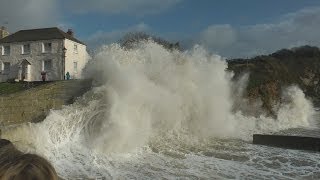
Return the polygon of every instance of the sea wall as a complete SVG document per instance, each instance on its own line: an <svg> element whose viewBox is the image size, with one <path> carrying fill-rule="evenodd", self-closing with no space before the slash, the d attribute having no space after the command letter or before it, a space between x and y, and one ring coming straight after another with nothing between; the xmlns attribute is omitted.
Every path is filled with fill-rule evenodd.
<svg viewBox="0 0 320 180"><path fill-rule="evenodd" d="M277 135L270 135L254 134L253 137L253 144L264 145L277 147L293 149L304 150L316 151L320 151L320 138L314 137L293 136Z"/></svg>
<svg viewBox="0 0 320 180"><path fill-rule="evenodd" d="M28 122L38 122L43 120L51 109L60 109L64 105L72 103L75 99L83 94L88 91L91 87L91 80L71 80L69 81L59 81L53 82L38 86L34 88L13 94L0 96L0 126L4 126L18 124Z"/></svg>

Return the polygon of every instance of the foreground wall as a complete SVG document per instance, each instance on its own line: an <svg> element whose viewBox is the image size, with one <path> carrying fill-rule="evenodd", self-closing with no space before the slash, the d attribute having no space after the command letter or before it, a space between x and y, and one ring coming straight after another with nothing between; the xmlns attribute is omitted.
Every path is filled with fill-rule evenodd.
<svg viewBox="0 0 320 180"><path fill-rule="evenodd" d="M254 134L253 137L253 144L264 145L278 147L291 149L306 150L316 151L320 151L320 138L316 137L310 137L296 136L276 135L270 135Z"/></svg>
<svg viewBox="0 0 320 180"><path fill-rule="evenodd" d="M12 125L17 124L28 122L38 122L43 120L51 109L60 109L64 105L72 103L75 98L80 96L86 92L91 88L91 80L73 80L71 81L59 81L46 84L37 87L32 89L28 90L5 96L0 96L0 126Z"/></svg>

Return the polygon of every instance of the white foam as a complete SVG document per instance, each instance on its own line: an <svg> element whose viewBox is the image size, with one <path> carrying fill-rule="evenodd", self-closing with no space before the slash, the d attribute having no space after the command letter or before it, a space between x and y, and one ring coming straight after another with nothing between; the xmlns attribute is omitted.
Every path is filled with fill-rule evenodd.
<svg viewBox="0 0 320 180"><path fill-rule="evenodd" d="M168 171L164 167L168 157L149 151L155 147L155 151L182 146L177 151L192 153L192 146L212 138L233 138L249 140L254 132L267 132L302 126L308 126L314 109L311 104L305 97L302 91L296 87L289 87L284 94L284 103L278 105L277 119L273 119L262 114L258 117L245 115L241 108L234 108L234 104L237 102L250 108L246 100L240 100L246 81L239 81L237 86L231 81L232 73L226 71L227 65L226 61L219 56L210 54L200 46L196 46L192 49L184 52L170 51L150 41L139 44L136 49L126 50L115 44L103 47L95 57L89 68L92 76L105 82L103 86L93 89L77 102L60 110L52 111L42 123L19 126L3 132L3 136L15 142L22 150L35 152L48 158L54 165L62 177L77 177L78 175L87 177L104 176L120 177L123 172L134 176L135 168L130 169L126 164L139 166L155 158L156 167ZM191 165L194 158L188 158L191 167L198 172L189 172L190 176L200 176L203 169ZM235 97L233 93L235 87L242 87L239 96ZM256 112L262 112L255 104ZM196 155L196 158L207 158ZM136 175L143 175L136 171ZM146 156L146 162L142 162ZM160 174L154 172L155 176Z"/></svg>

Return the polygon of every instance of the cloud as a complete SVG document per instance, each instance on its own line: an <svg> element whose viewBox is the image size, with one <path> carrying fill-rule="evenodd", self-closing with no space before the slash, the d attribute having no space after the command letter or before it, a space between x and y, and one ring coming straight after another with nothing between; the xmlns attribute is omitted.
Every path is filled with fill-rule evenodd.
<svg viewBox="0 0 320 180"><path fill-rule="evenodd" d="M144 23L140 23L133 26L129 27L125 29L121 29L110 31L98 31L88 37L86 42L90 46L88 47L94 48L98 47L98 46L112 43L117 42L119 41L121 37L123 37L126 33L131 32L150 32L151 28L147 25Z"/></svg>
<svg viewBox="0 0 320 180"><path fill-rule="evenodd" d="M70 10L76 13L101 12L100 13L116 14L123 13L138 15L153 14L161 12L177 4L183 0L160 0L162 1L156 0L89 0L69 0L67 4Z"/></svg>
<svg viewBox="0 0 320 180"><path fill-rule="evenodd" d="M4 25L8 27L9 31L14 32L20 29L41 27L52 26L57 23L59 18L58 14L58 2L55 0L23 0L25 1L17 0L2 0L0 8L0 25Z"/></svg>
<svg viewBox="0 0 320 180"><path fill-rule="evenodd" d="M233 28L229 25L228 24L226 25L214 25L210 26L202 32L201 37L201 42L211 47L211 48L215 48L226 47L230 45L236 41L236 33Z"/></svg>
<svg viewBox="0 0 320 180"><path fill-rule="evenodd" d="M319 34L320 30L320 8L307 8L293 13L287 14L281 17L275 22L266 24L259 24L247 26L233 27L230 25L213 25L206 28L195 38L194 43L199 43L204 45L212 51L216 52L224 56L231 57L244 57L271 53L279 49L309 44L319 46L320 42Z"/></svg>

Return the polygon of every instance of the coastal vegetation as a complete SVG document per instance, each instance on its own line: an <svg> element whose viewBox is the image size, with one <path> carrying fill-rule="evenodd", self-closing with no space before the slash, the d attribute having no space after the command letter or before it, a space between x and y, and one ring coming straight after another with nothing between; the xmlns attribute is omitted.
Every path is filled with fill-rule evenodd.
<svg viewBox="0 0 320 180"><path fill-rule="evenodd" d="M252 101L256 99L261 99L263 106L270 114L274 113L272 109L274 104L281 101L281 94L283 89L291 85L295 85L302 89L306 96L313 101L314 105L319 105L320 101L320 51L318 47L306 46L303 46L290 49L283 49L269 55L259 56L249 59L234 59L228 60L228 70L235 72L234 79L237 79L245 73L249 73L249 77L245 95L248 99Z"/></svg>
<svg viewBox="0 0 320 180"><path fill-rule="evenodd" d="M144 41L151 40L158 44L162 45L164 48L172 50L174 49L181 50L181 48L179 42L173 43L170 42L162 38L152 35L148 34L144 32L130 32L126 34L119 40L120 45L125 48L132 48L139 42Z"/></svg>
<svg viewBox="0 0 320 180"><path fill-rule="evenodd" d="M42 83L44 82L4 82L0 83L0 97L2 94L2 96L11 94L19 92L33 88L38 86L41 85L48 83L49 82Z"/></svg>

